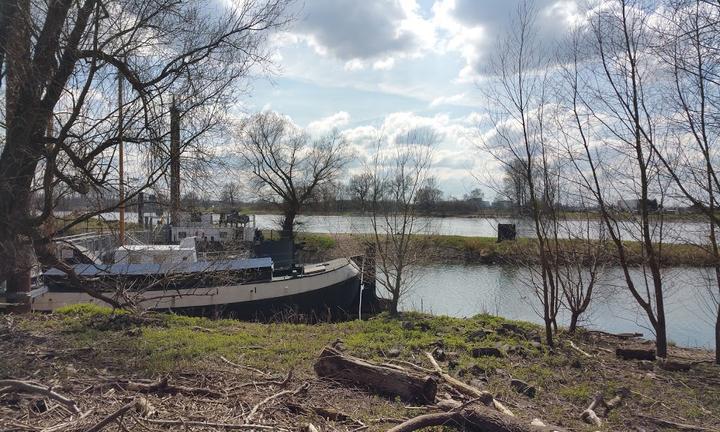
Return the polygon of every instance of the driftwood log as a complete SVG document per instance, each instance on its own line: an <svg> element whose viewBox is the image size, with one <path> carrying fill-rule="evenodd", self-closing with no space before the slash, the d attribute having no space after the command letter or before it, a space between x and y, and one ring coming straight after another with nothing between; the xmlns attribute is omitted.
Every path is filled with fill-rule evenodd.
<svg viewBox="0 0 720 432"><path fill-rule="evenodd" d="M406 402L434 403L437 390L437 383L431 376L421 376L402 370L377 364L358 358L344 354L334 348L328 346L324 348L314 366L315 373L320 377L351 383L358 386L369 388L378 393L392 397L399 397Z"/></svg>
<svg viewBox="0 0 720 432"><path fill-rule="evenodd" d="M616 356L621 358L625 360L644 360L655 361L656 357L654 349L631 348L627 348L617 347L616 350Z"/></svg>
<svg viewBox="0 0 720 432"><path fill-rule="evenodd" d="M556 427L548 426L537 426L523 422L516 417L512 417L478 404L460 409L455 411L425 414L408 420L392 428L387 432L409 432L432 426L453 426L464 431L491 432L563 432L564 430Z"/></svg>

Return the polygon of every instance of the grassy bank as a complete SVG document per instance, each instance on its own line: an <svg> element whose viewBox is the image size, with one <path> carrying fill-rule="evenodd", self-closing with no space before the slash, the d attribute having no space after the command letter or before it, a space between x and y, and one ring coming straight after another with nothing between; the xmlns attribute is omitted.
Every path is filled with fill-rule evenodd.
<svg viewBox="0 0 720 432"><path fill-rule="evenodd" d="M533 239L521 238L514 241L497 242L494 237L434 236L418 236L427 245L426 256L428 263L481 264L495 264L524 262L538 260ZM368 235L356 234L337 234L299 233L298 240L305 242L308 259L321 259L360 254L364 251L363 242L371 239ZM661 261L664 266L711 266L714 262L712 255L707 251L697 246L684 244L663 244L661 250ZM639 264L642 260L642 245L638 242L625 242L628 259L631 264ZM576 251L580 257L587 245L578 240L559 240L560 249L566 252ZM614 245L609 243L603 248L602 258L610 264L618 264L618 259Z"/></svg>
<svg viewBox="0 0 720 432"><path fill-rule="evenodd" d="M146 382L164 377L171 383L214 391L214 396L152 391L142 394L155 409L154 420L197 420L236 423L259 401L281 391L306 386L302 393L289 393L264 407L256 422L269 425L292 425L292 430L308 421L324 430L352 430L361 422L371 431L386 430L399 420L427 412L425 407L411 407L405 403L315 378L312 366L323 345L339 341L346 353L377 361L408 367L406 361L426 368L430 367L423 352L443 349L440 365L456 378L493 393L523 419L536 418L575 430L656 430L657 424L639 415L703 426L711 429L720 427L720 384L717 367L703 363L685 373L640 369L637 363L618 360L611 353L620 340L585 332L574 337L574 343L589 354L590 358L570 347L566 335L553 350L539 342L540 329L532 324L507 321L487 314L465 319L406 314L397 319L382 315L370 320L312 325L290 324L266 324L154 314L139 317L88 306L68 308L57 314L6 317L0 321L0 379L17 378L52 384L54 391L73 396L82 410L94 410L68 430L84 430L138 394L121 385L127 381ZM36 402L0 395L0 423L7 425L29 425L38 429L68 420L69 414L62 408L36 413L28 405ZM586 426L579 418L598 390L609 397L624 386L631 394L622 406L612 411L601 428ZM348 415L352 420L334 421L292 408L297 405L328 407ZM163 430L158 424L128 416L123 426L130 430ZM709 352L672 348L672 355L701 360L710 359ZM521 379L536 389L533 398L512 389L511 379ZM500 357L473 357L473 347L497 347ZM122 430L115 423L105 430ZM439 395L447 396L448 389L441 387ZM283 378L291 369L294 373L287 381Z"/></svg>

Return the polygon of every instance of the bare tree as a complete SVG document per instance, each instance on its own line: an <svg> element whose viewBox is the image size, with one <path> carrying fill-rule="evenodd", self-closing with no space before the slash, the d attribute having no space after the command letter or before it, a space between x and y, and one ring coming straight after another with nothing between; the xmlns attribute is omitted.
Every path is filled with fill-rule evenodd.
<svg viewBox="0 0 720 432"><path fill-rule="evenodd" d="M171 94L178 94L183 111L205 110L209 115L196 117L207 119L185 141L192 142L217 123L218 116L237 94L234 84L247 75L252 68L266 64L269 57L265 43L271 31L287 21L283 16L288 0L252 0L223 8L202 0L184 2L166 1L149 2L137 0L77 1L18 0L3 2L0 10L0 84L5 86L4 137L0 162L0 279L6 279L10 297L30 290L29 262L34 251L43 264L72 271L49 252L48 245L54 235L110 209L102 208L51 228L47 225L59 198L72 191L82 194L101 193L122 187L125 179L117 175L115 151L124 143L128 145L127 154L145 182L125 194L126 202L163 176L168 164L166 115ZM42 210L36 213L31 211L31 201L34 194L43 195ZM108 103L118 91L125 94L120 104Z"/></svg>
<svg viewBox="0 0 720 432"><path fill-rule="evenodd" d="M238 131L236 138L241 166L250 170L251 179L259 196L277 203L283 214L281 225L283 236L292 237L296 217L313 197L315 191L334 180L348 161L346 140L336 131L316 140L311 140L309 136L292 125L287 119L276 113L264 112L255 115L244 121Z"/></svg>
<svg viewBox="0 0 720 432"><path fill-rule="evenodd" d="M232 207L236 205L239 201L241 192L239 183L234 182L229 182L224 184L221 191L221 195L220 199L225 203L228 203Z"/></svg>
<svg viewBox="0 0 720 432"><path fill-rule="evenodd" d="M697 1L672 1L669 15L657 25L656 31L659 36L658 55L667 66L671 77L667 92L670 107L666 123L668 140L666 145L652 141L653 149L683 198L702 213L708 226L707 241L702 244L714 258L714 283L709 286L708 295L715 317L716 363L720 364L720 273L720 246L717 241L720 222L717 212L720 187L717 154L720 141L720 41L720 3Z"/></svg>
<svg viewBox="0 0 720 432"><path fill-rule="evenodd" d="M433 147L437 140L436 134L429 130L416 130L405 134L402 145L398 144L393 149L383 151L379 144L372 164L369 168L372 180L370 196L370 217L372 229L372 242L375 249L378 269L377 282L390 295L390 314L397 314L400 300L408 291L417 279L418 266L428 258L428 251L425 234L429 231L428 221L419 218L416 200L419 192L427 179L432 160Z"/></svg>
<svg viewBox="0 0 720 432"><path fill-rule="evenodd" d="M553 215L555 205L551 192L554 188L553 157L546 129L547 81L547 65L536 37L535 21L537 13L529 3L524 3L518 8L513 27L515 31L502 41L492 62L492 73L498 79L485 94L491 103L489 112L494 124L494 136L482 143L481 147L495 158L525 192L534 231L535 255L540 261L539 269L529 265L530 284L542 306L542 317L545 324L545 340L551 347L554 343L553 329L557 327L556 319L561 299L553 261L557 254L552 251L557 245L557 222ZM539 274L535 277L536 269Z"/></svg>
<svg viewBox="0 0 720 432"><path fill-rule="evenodd" d="M427 214L434 210L439 202L441 201L443 193L441 189L439 189L436 177L428 177L418 192L415 201L419 208L419 210Z"/></svg>
<svg viewBox="0 0 720 432"><path fill-rule="evenodd" d="M645 313L655 333L657 355L664 358L667 354L667 342L664 297L661 267L662 219L651 216L650 193L663 194L666 188L662 187L660 168L655 150L658 101L652 99L654 95L648 83L656 72L655 61L651 48L654 43L648 20L652 11L639 1L615 0L608 7L595 13L590 22L590 32L592 36L592 53L597 59L597 67L592 70L593 85L587 87L589 91L581 102L601 126L597 132L599 140L613 152L613 166L620 168L614 172L612 185L601 185L598 161L585 135L580 138L585 152L586 164L586 185L594 195L607 228L607 232L615 247L623 272L627 288ZM642 245L643 278L639 283L634 279L628 261L624 233L639 232L637 239ZM627 195L634 195L637 203L637 217L620 214L609 205L608 195L613 189L622 200ZM582 119L576 117L579 133L584 135Z"/></svg>
<svg viewBox="0 0 720 432"><path fill-rule="evenodd" d="M361 212L365 214L368 197L372 186L372 175L369 173L362 173L352 176L347 186L351 199L359 201Z"/></svg>

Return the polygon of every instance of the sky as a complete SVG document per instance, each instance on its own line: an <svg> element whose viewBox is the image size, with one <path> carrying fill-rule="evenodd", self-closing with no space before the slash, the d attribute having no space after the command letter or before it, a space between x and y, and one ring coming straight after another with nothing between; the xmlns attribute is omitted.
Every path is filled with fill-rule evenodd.
<svg viewBox="0 0 720 432"><path fill-rule="evenodd" d="M482 171L487 169L489 156L477 149L478 137L483 131L484 105L482 87L487 80L488 64L499 42L511 28L512 18L521 4L521 0L308 0L294 5L293 12L296 18L284 31L273 36L271 43L275 71L270 78L256 79L250 97L241 104L244 112L272 110L282 113L313 134L322 134L337 127L357 149L353 169L358 169L377 136L387 137L388 142L417 127L432 128L441 139L436 148L433 172L447 196L461 197L476 187L487 188L477 179ZM579 18L579 8L575 0L536 0L531 3L538 13L537 23L538 37L549 41L567 32ZM486 196L492 198L494 193L486 188Z"/></svg>

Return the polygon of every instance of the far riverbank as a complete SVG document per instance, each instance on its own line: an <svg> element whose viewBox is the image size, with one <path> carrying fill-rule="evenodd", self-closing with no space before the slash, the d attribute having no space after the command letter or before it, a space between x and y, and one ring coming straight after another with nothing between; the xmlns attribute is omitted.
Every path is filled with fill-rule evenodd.
<svg viewBox="0 0 720 432"><path fill-rule="evenodd" d="M519 238L514 241L499 242L493 237L476 237L436 235L417 235L416 239L423 244L423 261L428 264L502 264L535 263L539 260L533 239ZM297 236L299 241L305 244L300 257L307 261L313 261L364 254L365 246L372 238L367 234L338 234L306 233L300 232ZM661 262L664 267L705 267L714 265L715 261L711 253L703 248L689 244L663 244L661 249ZM594 249L587 246L586 242L567 239L559 240L560 249L569 256L578 256L591 259L585 251ZM643 259L641 242L629 241L625 243L629 263L637 266ZM607 243L601 249L600 257L607 265L618 265L619 261L613 244Z"/></svg>

